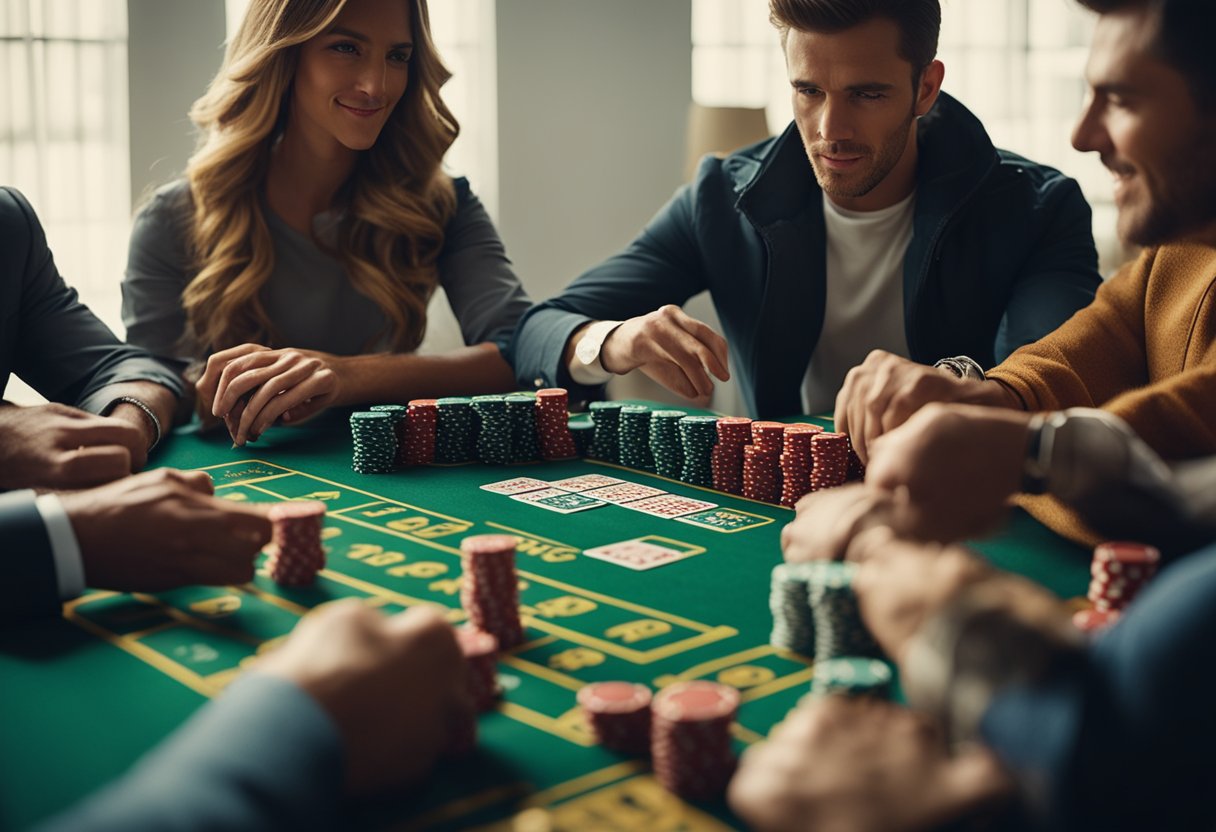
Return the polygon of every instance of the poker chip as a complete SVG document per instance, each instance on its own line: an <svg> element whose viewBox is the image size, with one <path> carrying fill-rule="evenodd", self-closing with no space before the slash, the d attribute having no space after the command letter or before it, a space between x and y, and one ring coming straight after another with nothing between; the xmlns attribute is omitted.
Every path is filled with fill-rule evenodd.
<svg viewBox="0 0 1216 832"><path fill-rule="evenodd" d="M591 421L573 416L568 425L569 430L574 443L576 454L581 458L586 458L590 456L594 437L594 425Z"/></svg>
<svg viewBox="0 0 1216 832"><path fill-rule="evenodd" d="M381 411L358 411L352 413L349 418L353 443L352 468L356 473L390 473L394 468L397 457L397 436L393 414Z"/></svg>
<svg viewBox="0 0 1216 832"><path fill-rule="evenodd" d="M477 414L479 427L476 444L477 461L489 465L505 465L513 460L511 423L508 415L505 397L498 395L474 396L471 401L472 407Z"/></svg>
<svg viewBox="0 0 1216 832"><path fill-rule="evenodd" d="M682 462L680 478L685 483L708 488L713 486L712 451L717 442L717 417L711 416L692 415L681 418L677 423L682 451Z"/></svg>
<svg viewBox="0 0 1216 832"><path fill-rule="evenodd" d="M1104 542L1095 548L1091 566L1091 581L1086 595L1098 612L1118 612L1126 607L1155 574L1160 562L1160 551L1149 545L1131 542Z"/></svg>
<svg viewBox="0 0 1216 832"><path fill-rule="evenodd" d="M827 432L821 432L814 435L811 440L812 469L811 474L811 491L840 486L846 484L848 471L848 438L843 434Z"/></svg>
<svg viewBox="0 0 1216 832"><path fill-rule="evenodd" d="M809 598L809 585L812 573L827 562L810 562L806 563L782 563L772 569L769 605L774 620L769 642L775 646L813 657L815 648L815 621Z"/></svg>
<svg viewBox="0 0 1216 832"><path fill-rule="evenodd" d="M326 555L321 543L321 533L326 512L326 503L318 501L290 501L273 505L267 514L272 523L272 539L265 566L270 578L280 585L292 587L306 586L313 583L316 575L325 565Z"/></svg>
<svg viewBox="0 0 1216 832"><path fill-rule="evenodd" d="M515 569L515 553L518 540L512 535L490 534L466 537L461 542L462 561L461 602L470 623L476 628L492 635L497 639L499 649L507 650L523 642L523 630L519 613L518 582Z"/></svg>
<svg viewBox="0 0 1216 832"><path fill-rule="evenodd" d="M817 660L814 665L810 691L810 698L819 698L830 695L859 696L868 696L886 699L890 698L894 674L890 665L882 660L869 657L850 657Z"/></svg>
<svg viewBox="0 0 1216 832"><path fill-rule="evenodd" d="M847 482L863 481L865 477L865 467L852 445L850 438L848 441L848 462L846 476Z"/></svg>
<svg viewBox="0 0 1216 832"><path fill-rule="evenodd" d="M592 458L615 464L619 463L620 443L620 411L623 403L607 401L597 401L591 403L589 407L594 426L591 453Z"/></svg>
<svg viewBox="0 0 1216 832"><path fill-rule="evenodd" d="M577 456L577 450L569 428L569 401L568 392L562 388L550 388L539 390L536 395L535 410L536 428L542 457L547 460L552 460L573 458Z"/></svg>
<svg viewBox="0 0 1216 832"><path fill-rule="evenodd" d="M1086 609L1075 612L1072 617L1072 621L1075 627L1084 632L1091 633L1100 631L1114 624L1119 618L1122 613L1113 609L1108 610Z"/></svg>
<svg viewBox="0 0 1216 832"><path fill-rule="evenodd" d="M408 466L428 465L434 462L437 437L437 424L438 412L437 399L416 399L410 401L407 408L405 460Z"/></svg>
<svg viewBox="0 0 1216 832"><path fill-rule="evenodd" d="M780 501L782 505L792 508L800 498L811 490L811 475L812 471L811 442L813 436L824 431L817 426L808 424L795 424L786 427L783 436L783 450L779 457L782 486Z"/></svg>
<svg viewBox="0 0 1216 832"><path fill-rule="evenodd" d="M650 427L651 411L647 407L640 405L625 405L621 408L620 435L620 465L643 471L655 471L654 460L650 450Z"/></svg>
<svg viewBox="0 0 1216 832"><path fill-rule="evenodd" d="M516 463L531 462L540 458L536 421L536 401L534 396L514 394L504 397L510 430L511 460Z"/></svg>
<svg viewBox="0 0 1216 832"><path fill-rule="evenodd" d="M650 414L649 445L655 471L658 475L675 480L681 477L683 466L683 449L679 431L679 422L688 415L683 411L671 409L655 410Z"/></svg>
<svg viewBox="0 0 1216 832"><path fill-rule="evenodd" d="M382 404L373 406L369 409L374 412L387 412L392 416L397 444L397 454L394 462L396 467L403 467L409 464L407 452L408 416L408 406L398 404Z"/></svg>
<svg viewBox="0 0 1216 832"><path fill-rule="evenodd" d="M643 685L620 681L589 683L577 692L577 700L597 742L607 749L627 754L643 756L648 753L650 745L652 696L649 688Z"/></svg>
<svg viewBox="0 0 1216 832"><path fill-rule="evenodd" d="M815 629L815 657L817 661L842 657L881 657L881 650L864 624L853 588L853 581L857 564L827 561L808 574L808 597L812 607Z"/></svg>
<svg viewBox="0 0 1216 832"><path fill-rule="evenodd" d="M739 495L743 494L743 471L744 465L743 448L751 442L751 428L752 420L744 417L724 417L718 419L716 424L717 440L711 453L711 467L712 487L717 491Z"/></svg>
<svg viewBox="0 0 1216 832"><path fill-rule="evenodd" d="M472 399L465 397L445 397L437 400L437 416L434 461L441 464L456 464L469 462L474 460L479 429L477 414L472 405Z"/></svg>
<svg viewBox="0 0 1216 832"><path fill-rule="evenodd" d="M457 639L468 668L468 681L470 694L476 711L484 712L492 709L496 700L501 693L497 680L498 639L490 633L471 627L456 628Z"/></svg>
<svg viewBox="0 0 1216 832"><path fill-rule="evenodd" d="M732 687L707 681L698 680L675 683L659 692L652 703L651 755L656 778L666 789L684 798L695 800L720 799L734 771L736 763L730 731L740 703L739 692Z"/></svg>
<svg viewBox="0 0 1216 832"><path fill-rule="evenodd" d="M780 492L779 454L754 443L743 447L743 496L753 500L772 503L777 502Z"/></svg>

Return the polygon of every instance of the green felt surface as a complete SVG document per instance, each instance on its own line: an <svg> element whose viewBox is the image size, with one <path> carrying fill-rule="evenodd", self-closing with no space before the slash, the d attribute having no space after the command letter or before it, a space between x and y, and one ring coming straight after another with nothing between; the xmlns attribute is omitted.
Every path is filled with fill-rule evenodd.
<svg viewBox="0 0 1216 832"><path fill-rule="evenodd" d="M506 693L501 710L482 717L480 750L458 764L445 764L424 788L353 807L352 825L438 829L478 827L503 822L523 811L551 810L550 828L706 829L735 824L723 805L685 806L656 787L645 764L595 748L576 713L575 690L589 680L627 679L658 687L676 678L707 678L738 685L745 694L736 737L739 749L765 734L809 688L810 664L768 646L770 569L780 560L779 534L793 513L588 460L492 468L479 465L414 469L380 476L351 473L349 439L340 422L270 432L257 444L236 451L220 436L175 435L154 464L210 470L223 497L256 502L308 497L327 501L328 566L313 588L288 591L260 576L248 587L189 588L150 597L93 593L71 605L65 619L13 628L0 636L0 828L22 828L77 799L117 775L230 681L264 643L287 634L306 609L335 598L355 595L392 611L414 603L440 603L459 622L459 542L465 535L505 531L522 537L518 560L528 641L499 666ZM552 480L594 471L715 503L748 525L732 533L608 506L565 516L479 489L479 485L519 475ZM976 546L997 563L1030 576L1066 598L1084 593L1089 558L1022 514L1002 534ZM583 549L642 536L692 555L650 571L635 571L581 555Z"/></svg>

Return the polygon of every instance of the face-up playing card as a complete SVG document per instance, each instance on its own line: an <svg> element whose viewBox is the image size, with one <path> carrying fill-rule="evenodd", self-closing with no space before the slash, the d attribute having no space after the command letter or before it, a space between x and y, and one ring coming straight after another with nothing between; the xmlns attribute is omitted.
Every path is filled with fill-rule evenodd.
<svg viewBox="0 0 1216 832"><path fill-rule="evenodd" d="M672 494L665 494L623 504L623 507L639 511L655 516L666 518L674 518L693 513L715 508L716 504Z"/></svg>
<svg viewBox="0 0 1216 832"><path fill-rule="evenodd" d="M520 477L482 485L479 488L498 494L511 495L550 488L550 483L538 479L527 477Z"/></svg>
<svg viewBox="0 0 1216 832"><path fill-rule="evenodd" d="M606 561L633 570L647 570L693 556L697 551L683 551L659 545L644 539L635 539L584 550L583 554L589 557Z"/></svg>
<svg viewBox="0 0 1216 832"><path fill-rule="evenodd" d="M587 474L548 483L550 487L571 491L581 492L614 485L626 482L622 479L599 474Z"/></svg>
<svg viewBox="0 0 1216 832"><path fill-rule="evenodd" d="M662 489L636 483L622 481L618 484L592 490L584 493L597 499L616 504L620 504L649 497L654 497L666 494Z"/></svg>
<svg viewBox="0 0 1216 832"><path fill-rule="evenodd" d="M542 490L515 495L511 498L563 514L573 513L607 505L604 501L597 500L580 493L563 491L559 489L550 488Z"/></svg>

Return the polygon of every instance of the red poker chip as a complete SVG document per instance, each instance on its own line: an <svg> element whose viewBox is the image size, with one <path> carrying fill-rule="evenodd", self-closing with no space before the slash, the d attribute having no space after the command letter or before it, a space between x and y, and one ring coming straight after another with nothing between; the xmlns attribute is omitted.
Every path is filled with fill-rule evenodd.
<svg viewBox="0 0 1216 832"><path fill-rule="evenodd" d="M692 723L726 719L731 721L737 712L740 702L739 690L729 686L701 680L676 683L662 690L654 699L653 708L656 717L673 722Z"/></svg>

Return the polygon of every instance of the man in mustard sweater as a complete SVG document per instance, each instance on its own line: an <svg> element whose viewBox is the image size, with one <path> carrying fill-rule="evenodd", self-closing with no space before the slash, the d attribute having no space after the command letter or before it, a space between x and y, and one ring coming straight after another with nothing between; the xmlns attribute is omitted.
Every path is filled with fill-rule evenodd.
<svg viewBox="0 0 1216 832"><path fill-rule="evenodd" d="M1092 96L1072 138L1077 150L1097 152L1115 179L1119 234L1145 248L1142 255L1101 286L1094 301L1050 335L1020 349L987 373L962 356L934 370L877 350L849 374L836 402L837 429L848 433L863 460L884 443L889 449L869 471L874 486L906 491L914 502L967 500L979 483L1011 493L1042 493L1045 457L1052 449L1039 440L1064 418L1058 412L1073 407L1099 408L1121 418L1166 462L1216 454L1216 160L1216 65L1202 40L1190 37L1184 17L1170 4L1081 0L1103 13L1087 69ZM1047 497L1029 497L1024 503L1030 512L1058 532L1087 543L1095 536L1064 506ZM952 405L910 418L932 402ZM954 405L985 406L957 410Z"/></svg>

